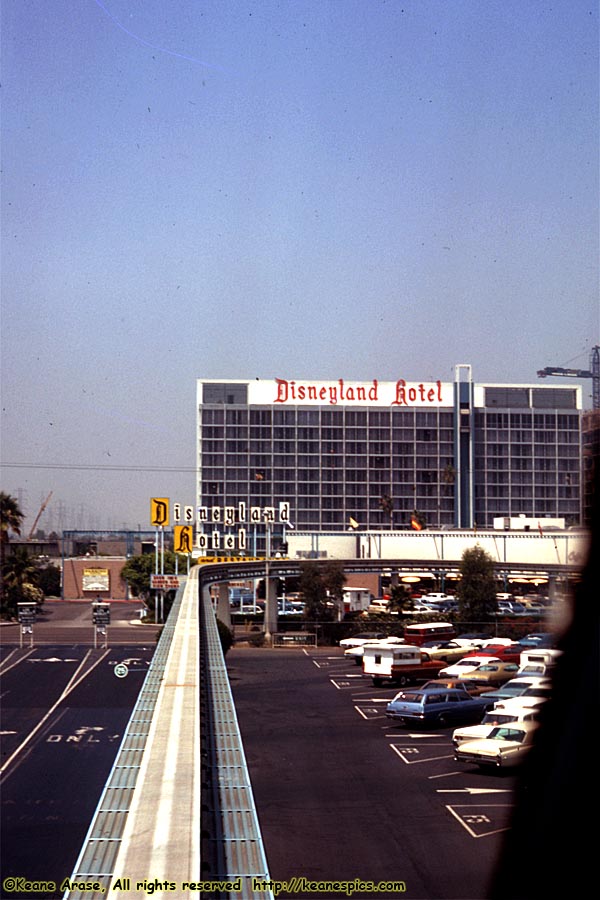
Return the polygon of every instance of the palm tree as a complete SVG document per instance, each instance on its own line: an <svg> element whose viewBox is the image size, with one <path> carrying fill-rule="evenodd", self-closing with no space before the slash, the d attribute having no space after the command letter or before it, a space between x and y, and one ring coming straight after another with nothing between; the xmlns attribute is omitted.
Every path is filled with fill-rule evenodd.
<svg viewBox="0 0 600 900"><path fill-rule="evenodd" d="M0 572L2 577L0 579L0 605L4 596L4 573L6 552L6 548L10 540L9 533L12 532L18 536L21 532L21 524L25 516L21 510L17 500L10 495L4 492L0 492Z"/></svg>
<svg viewBox="0 0 600 900"><path fill-rule="evenodd" d="M32 602L39 605L43 602L44 594L37 584L38 578L38 569L24 547L16 547L6 561L3 570L4 592L3 601L5 609L12 614L16 613L18 602Z"/></svg>

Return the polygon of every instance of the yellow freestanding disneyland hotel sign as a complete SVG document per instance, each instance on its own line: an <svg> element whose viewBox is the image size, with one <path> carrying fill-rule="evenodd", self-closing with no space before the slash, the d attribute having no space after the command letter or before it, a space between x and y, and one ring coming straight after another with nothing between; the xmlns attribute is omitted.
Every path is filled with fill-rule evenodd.
<svg viewBox="0 0 600 900"><path fill-rule="evenodd" d="M167 527L169 524L169 498L151 498L150 503L150 524L156 527Z"/></svg>

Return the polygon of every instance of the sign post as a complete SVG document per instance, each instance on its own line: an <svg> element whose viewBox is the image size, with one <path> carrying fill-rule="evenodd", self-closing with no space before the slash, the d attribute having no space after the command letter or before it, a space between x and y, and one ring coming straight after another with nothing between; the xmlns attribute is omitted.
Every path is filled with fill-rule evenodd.
<svg viewBox="0 0 600 900"><path fill-rule="evenodd" d="M92 618L94 626L94 648L97 649L98 639L98 634L104 637L103 647L108 647L108 627L110 624L110 603L99 601L92 602Z"/></svg>
<svg viewBox="0 0 600 900"><path fill-rule="evenodd" d="M164 528L169 526L169 498L161 497L153 497L150 502L150 524L156 527L155 556L155 575L159 574L159 533L160 535L160 573L164 574ZM159 618L159 598L155 598L155 624L158 624ZM161 591L160 598L161 614L160 619L162 622L163 596Z"/></svg>
<svg viewBox="0 0 600 900"><path fill-rule="evenodd" d="M23 638L26 633L30 636L30 647L33 647L33 626L36 620L37 607L35 603L29 602L18 602L17 605L18 620L20 625L20 648L23 648Z"/></svg>

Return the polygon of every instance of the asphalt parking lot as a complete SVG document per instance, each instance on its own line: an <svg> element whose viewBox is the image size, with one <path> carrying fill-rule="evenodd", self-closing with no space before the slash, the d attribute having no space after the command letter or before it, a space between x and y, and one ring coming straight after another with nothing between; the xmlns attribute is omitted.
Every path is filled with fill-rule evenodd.
<svg viewBox="0 0 600 900"><path fill-rule="evenodd" d="M398 688L375 688L356 665L347 662L339 648L280 650L239 647L226 657L272 879L288 881L298 876L322 880L398 881L406 884L404 896L426 900L480 900L488 895L490 880L512 809L513 776L488 772L455 763L451 742L452 728L416 731L394 725L386 718L385 707ZM291 890L280 897L305 896ZM361 896L382 896L372 891Z"/></svg>

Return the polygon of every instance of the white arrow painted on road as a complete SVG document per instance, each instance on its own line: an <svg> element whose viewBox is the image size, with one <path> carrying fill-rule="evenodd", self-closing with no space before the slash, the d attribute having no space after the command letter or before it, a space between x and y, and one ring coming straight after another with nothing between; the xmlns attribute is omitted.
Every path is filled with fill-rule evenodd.
<svg viewBox="0 0 600 900"><path fill-rule="evenodd" d="M439 741L440 735L433 733L416 733L418 734L407 733L405 734L397 732L384 735L387 737L400 738L404 739L404 738L413 740L418 739L438 739ZM445 740L443 743L446 744Z"/></svg>
<svg viewBox="0 0 600 900"><path fill-rule="evenodd" d="M80 661L77 659L73 659L67 658L63 660L55 657L51 658L34 658L26 660L30 663L73 663Z"/></svg>
<svg viewBox="0 0 600 900"><path fill-rule="evenodd" d="M509 789L475 788L468 787L461 789L439 789L435 792L442 793L463 793L474 794L497 793L511 793L513 792Z"/></svg>

